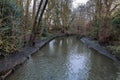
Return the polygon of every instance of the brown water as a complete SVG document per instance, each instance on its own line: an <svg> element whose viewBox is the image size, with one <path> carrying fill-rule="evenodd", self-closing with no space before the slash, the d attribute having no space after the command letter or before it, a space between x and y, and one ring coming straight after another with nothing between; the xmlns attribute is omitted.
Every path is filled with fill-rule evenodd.
<svg viewBox="0 0 120 80"><path fill-rule="evenodd" d="M17 69L12 75L7 78L7 80L120 80L120 70L118 66L116 66L114 62L108 58L90 49L79 41L73 37L61 37L63 38L58 38L52 41L45 46L37 53L33 56L24 64Z"/></svg>

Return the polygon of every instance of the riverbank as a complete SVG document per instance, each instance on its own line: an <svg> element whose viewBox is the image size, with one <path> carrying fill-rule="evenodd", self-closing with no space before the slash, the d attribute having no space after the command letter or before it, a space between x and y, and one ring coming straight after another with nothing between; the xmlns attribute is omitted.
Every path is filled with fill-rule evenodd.
<svg viewBox="0 0 120 80"><path fill-rule="evenodd" d="M108 57L114 61L119 65L120 65L120 61L117 57L117 55L113 55L110 51L105 49L106 48L102 48L104 47L102 46L98 43L91 39L86 37L79 38L80 42L81 41L88 46L88 47L93 49L100 53L100 54L104 55Z"/></svg>

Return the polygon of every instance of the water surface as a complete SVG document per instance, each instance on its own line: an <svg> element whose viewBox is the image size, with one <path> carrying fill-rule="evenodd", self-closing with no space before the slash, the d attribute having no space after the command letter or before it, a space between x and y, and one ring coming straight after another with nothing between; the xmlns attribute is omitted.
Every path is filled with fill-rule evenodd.
<svg viewBox="0 0 120 80"><path fill-rule="evenodd" d="M120 70L118 66L116 66L114 62L108 58L90 49L79 41L74 37L62 37L53 40L45 46L37 53L33 56L24 64L19 68L10 76L6 79L9 80L120 80Z"/></svg>

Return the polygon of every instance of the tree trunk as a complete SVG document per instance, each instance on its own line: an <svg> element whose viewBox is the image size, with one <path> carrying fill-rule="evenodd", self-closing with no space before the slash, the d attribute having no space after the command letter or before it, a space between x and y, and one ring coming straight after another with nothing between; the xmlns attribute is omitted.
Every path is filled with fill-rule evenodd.
<svg viewBox="0 0 120 80"><path fill-rule="evenodd" d="M45 4L42 10L39 18L38 23L37 22L38 16L40 12L42 4L43 4L43 0L41 0L39 6L39 7L36 14L35 20L33 26L32 32L30 36L29 43L30 46L34 46L35 45L35 41L37 34L38 26L39 26L44 12L48 2L48 0L46 0Z"/></svg>
<svg viewBox="0 0 120 80"><path fill-rule="evenodd" d="M25 24L24 29L24 33L23 37L24 45L25 46L27 41L26 40L27 35L26 37L27 32L26 31L28 30L26 30L28 26L28 22L29 10L30 0L27 0L26 5L25 9L26 7L25 12Z"/></svg>

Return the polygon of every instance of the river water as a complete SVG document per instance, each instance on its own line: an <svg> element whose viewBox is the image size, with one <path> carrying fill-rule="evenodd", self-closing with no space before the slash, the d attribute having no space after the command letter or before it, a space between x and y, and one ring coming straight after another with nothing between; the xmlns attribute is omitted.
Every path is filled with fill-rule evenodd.
<svg viewBox="0 0 120 80"><path fill-rule="evenodd" d="M56 39L55 39L50 42L41 49L27 61L21 66L11 75L6 79L8 80L120 80L120 70L118 66L110 59L100 54L95 51L90 49L74 37L61 37Z"/></svg>

